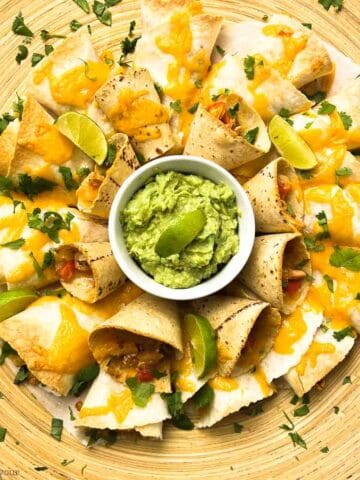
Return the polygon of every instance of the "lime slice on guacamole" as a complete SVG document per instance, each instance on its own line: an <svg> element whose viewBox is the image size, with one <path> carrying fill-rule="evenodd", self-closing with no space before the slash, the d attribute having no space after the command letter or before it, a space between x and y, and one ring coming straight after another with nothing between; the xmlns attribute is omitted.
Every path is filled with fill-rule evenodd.
<svg viewBox="0 0 360 480"><path fill-rule="evenodd" d="M99 165L103 163L107 156L108 148L108 144L105 136L101 128L90 118L86 115L71 111L63 114L57 119L56 123L57 129L81 150Z"/></svg>
<svg viewBox="0 0 360 480"><path fill-rule="evenodd" d="M195 373L199 379L208 374L216 365L217 357L216 334L209 321L205 318L199 315L193 314L187 314L185 317L185 327L190 343L192 360L194 365Z"/></svg>
<svg viewBox="0 0 360 480"><path fill-rule="evenodd" d="M38 296L34 291L26 289L18 289L16 290L8 291L0 293L0 322L20 312L26 308L30 304L36 300Z"/></svg>
<svg viewBox="0 0 360 480"><path fill-rule="evenodd" d="M301 137L291 126L288 122L281 117L277 115L272 118L272 119L269 125L269 135L271 140L277 149L281 156L285 158L294 168L305 170L314 168L317 164L316 156L307 144Z"/></svg>
<svg viewBox="0 0 360 480"><path fill-rule="evenodd" d="M193 211L185 213L168 226L161 234L155 248L156 253L161 257L167 257L171 255L180 253L183 249L193 241L203 229L206 223L206 217L204 213L201 209L198 209Z"/></svg>

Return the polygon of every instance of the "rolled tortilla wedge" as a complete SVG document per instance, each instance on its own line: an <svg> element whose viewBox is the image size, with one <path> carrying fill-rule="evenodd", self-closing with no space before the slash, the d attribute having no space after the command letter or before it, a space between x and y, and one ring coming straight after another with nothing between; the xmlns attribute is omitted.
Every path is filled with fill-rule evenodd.
<svg viewBox="0 0 360 480"><path fill-rule="evenodd" d="M19 120L17 119L10 123L5 130L0 136L0 175L7 176L9 169L14 157L17 143L17 139L19 128Z"/></svg>
<svg viewBox="0 0 360 480"><path fill-rule="evenodd" d="M110 66L104 62L100 61L93 47L90 34L85 29L81 29L70 35L60 43L56 45L54 51L35 67L31 72L28 90L43 106L58 115L72 109L85 110L91 102L96 92L108 78L110 74Z"/></svg>
<svg viewBox="0 0 360 480"><path fill-rule="evenodd" d="M200 2L193 2L193 0L141 0L140 2L142 26L143 32L145 32L153 28L166 21L176 12L181 11L185 8L191 8L195 10L194 13L196 12L200 13L202 9Z"/></svg>
<svg viewBox="0 0 360 480"><path fill-rule="evenodd" d="M255 216L256 226L256 231L263 233L279 233L294 232L303 228L303 221L304 209L302 195L297 176L293 167L282 158L278 158L267 165L254 177L244 184L244 188L252 204Z"/></svg>
<svg viewBox="0 0 360 480"><path fill-rule="evenodd" d="M281 74L270 66L263 60L259 59L255 61L254 70L254 79L248 79L245 70L245 59L238 55L234 55L226 54L218 64L214 65L204 86L205 90L210 98L214 95L224 92L224 89L228 89L240 96L243 97L247 104L255 109L265 122L269 121L273 115L279 113L281 109L285 109L293 114L308 110L312 104L290 81L281 76Z"/></svg>
<svg viewBox="0 0 360 480"><path fill-rule="evenodd" d="M333 328L329 328L325 332L319 327L313 341L308 350L303 356L297 366L291 369L285 376L286 381L288 382L296 394L300 397L311 390L313 386L321 380L341 362L354 346L356 334L353 336L347 336L338 342L334 336L336 332Z"/></svg>
<svg viewBox="0 0 360 480"><path fill-rule="evenodd" d="M141 372L151 372L156 369L166 374L162 378L153 379L156 387L156 391L167 392L171 391L169 372L169 361L176 351L182 353L181 327L177 303L154 297L148 294L143 294L120 311L113 317L94 330L91 334L89 345L94 356L103 370L113 376L120 382L124 383L127 378L136 376L141 377Z"/></svg>
<svg viewBox="0 0 360 480"><path fill-rule="evenodd" d="M216 42L229 54L238 54L244 57L259 54L285 77L289 80L298 88L328 74L332 71L332 63L329 55L324 45L313 32L294 19L285 15L272 15L266 23L252 20L224 26ZM219 60L221 55L216 55L214 60Z"/></svg>
<svg viewBox="0 0 360 480"><path fill-rule="evenodd" d="M144 69L127 69L126 73L112 78L96 93L96 101L114 127L116 131L124 133L128 135L135 151L143 157L144 162L158 157L171 149L174 144L169 124L169 110L161 104L158 94L148 71Z"/></svg>
<svg viewBox="0 0 360 480"><path fill-rule="evenodd" d="M97 242L95 243L77 243L64 245L58 248L56 254L55 269L60 277L60 282L65 289L75 297L88 303L93 303L107 296L125 282L126 278L118 266L112 254L110 243L106 242ZM61 274L69 263L71 264L71 270L64 274L62 279Z"/></svg>
<svg viewBox="0 0 360 480"><path fill-rule="evenodd" d="M94 172L89 174L82 183L77 191L78 208L82 211L105 219L109 217L110 209L114 198L118 190L127 177L133 173L140 165L126 135L122 134L115 134L109 141L110 145L114 145L116 149L116 156L114 162L106 171L104 175Z"/></svg>
<svg viewBox="0 0 360 480"><path fill-rule="evenodd" d="M17 143L15 152L8 169L6 175L12 178L17 179L18 174L27 174L33 177L39 176L64 187L64 181L59 169L61 166L70 168L74 176L79 168L85 167L93 170L94 162L76 147L65 137L61 134L57 128L53 118L36 100L33 96L28 95L26 99L17 137Z"/></svg>
<svg viewBox="0 0 360 480"><path fill-rule="evenodd" d="M290 314L297 306L301 304L306 296L309 284L306 280L306 275L311 273L310 258L301 235L294 233L283 233L256 237L252 253L246 265L239 276L240 281L262 299L281 311L286 314Z"/></svg>
<svg viewBox="0 0 360 480"><path fill-rule="evenodd" d="M121 430L128 430L137 429L143 427L151 425L158 424L164 420L170 418L165 400L162 399L160 393L153 393L145 407L140 407L135 404L128 386L118 382L111 376L102 370L90 389L85 399L79 414L79 418L75 422L75 427L82 427L102 429Z"/></svg>
<svg viewBox="0 0 360 480"><path fill-rule="evenodd" d="M265 154L252 161L242 165L231 172L239 182L242 185L257 174L264 167L273 160L277 159L280 155L274 146L272 146L269 151Z"/></svg>
<svg viewBox="0 0 360 480"><path fill-rule="evenodd" d="M281 321L280 314L267 303L261 301L217 295L193 301L192 306L195 312L207 318L217 333L218 364L217 369L219 376L229 376L235 370L237 374L250 371L271 349Z"/></svg>
<svg viewBox="0 0 360 480"><path fill-rule="evenodd" d="M184 154L201 156L212 160L228 170L233 170L245 163L252 161L265 153L269 150L271 145L265 125L260 116L251 108L240 97L234 96L233 105L237 105L240 107L235 114L238 126L234 129L231 128L205 108L199 104L197 112L191 126L189 135L185 145ZM246 135L250 132L255 132L252 144L246 139ZM213 105L219 105L219 101Z"/></svg>

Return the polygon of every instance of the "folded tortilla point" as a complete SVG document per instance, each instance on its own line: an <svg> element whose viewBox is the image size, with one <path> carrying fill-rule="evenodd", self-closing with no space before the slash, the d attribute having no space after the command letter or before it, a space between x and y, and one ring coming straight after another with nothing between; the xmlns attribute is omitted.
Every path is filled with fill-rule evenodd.
<svg viewBox="0 0 360 480"><path fill-rule="evenodd" d="M56 258L56 269L59 273L61 283L64 288L74 296L88 303L93 303L105 297L114 291L125 282L126 278L118 266L112 253L110 243L106 242L98 243L74 243L61 246L57 249ZM67 270L61 275L67 267Z"/></svg>

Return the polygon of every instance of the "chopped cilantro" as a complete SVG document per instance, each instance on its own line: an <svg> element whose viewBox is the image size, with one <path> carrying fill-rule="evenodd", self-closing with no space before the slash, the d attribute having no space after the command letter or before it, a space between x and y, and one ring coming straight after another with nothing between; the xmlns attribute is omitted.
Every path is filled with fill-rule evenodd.
<svg viewBox="0 0 360 480"><path fill-rule="evenodd" d="M236 118L236 117L238 113L240 108L240 104L238 102L228 109L228 113L231 118Z"/></svg>
<svg viewBox="0 0 360 480"><path fill-rule="evenodd" d="M73 178L72 172L70 168L64 166L60 166L59 169L59 173L62 175L64 183L65 186L68 191L76 190L77 189L79 185L78 184Z"/></svg>
<svg viewBox="0 0 360 480"><path fill-rule="evenodd" d="M22 365L19 369L15 376L13 384L17 385L21 384L28 380L29 376L29 371L27 366L26 365Z"/></svg>
<svg viewBox="0 0 360 480"><path fill-rule="evenodd" d="M282 424L279 428L286 431L290 431L294 430L295 426L291 419L290 418L286 413L284 410L283 413L285 417L289 423L290 424Z"/></svg>
<svg viewBox="0 0 360 480"><path fill-rule="evenodd" d="M306 236L305 235L304 240L306 247L309 251L313 251L318 252L324 251L325 247L322 243L318 242L318 240L314 237L310 236Z"/></svg>
<svg viewBox="0 0 360 480"><path fill-rule="evenodd" d="M44 270L55 264L55 256L52 248L45 253L42 265L41 264L41 269Z"/></svg>
<svg viewBox="0 0 360 480"><path fill-rule="evenodd" d="M326 101L323 101L320 106L318 113L322 115L326 115L330 114L334 112L336 108L335 105L332 104Z"/></svg>
<svg viewBox="0 0 360 480"><path fill-rule="evenodd" d="M318 0L318 3L322 5L326 10L329 10L331 6L332 7L333 7L336 12L342 11L341 10L343 6L343 0Z"/></svg>
<svg viewBox="0 0 360 480"><path fill-rule="evenodd" d="M4 113L0 119L0 135L4 132L9 124L10 123L15 120L15 117L11 115L8 113Z"/></svg>
<svg viewBox="0 0 360 480"><path fill-rule="evenodd" d="M202 82L202 80L201 79L197 79L194 83L195 87L199 89L201 89L203 85Z"/></svg>
<svg viewBox="0 0 360 480"><path fill-rule="evenodd" d="M108 150L106 158L103 164L106 168L110 167L114 162L116 158L117 151L116 146L115 144L110 144L109 142L108 146Z"/></svg>
<svg viewBox="0 0 360 480"><path fill-rule="evenodd" d="M216 47L215 47L217 52L221 55L224 56L226 52L225 51L220 45L216 45Z"/></svg>
<svg viewBox="0 0 360 480"><path fill-rule="evenodd" d="M259 127L255 127L255 128L250 130L244 134L244 138L251 144L255 144L259 131Z"/></svg>
<svg viewBox="0 0 360 480"><path fill-rule="evenodd" d="M312 28L312 24L310 23L302 23L303 26L311 30Z"/></svg>
<svg viewBox="0 0 360 480"><path fill-rule="evenodd" d="M311 126L312 126L314 122L307 122L309 123L305 124L304 128L307 129L311 128Z"/></svg>
<svg viewBox="0 0 360 480"><path fill-rule="evenodd" d="M154 86L159 96L161 96L163 94L163 90L161 86L158 83L154 83Z"/></svg>
<svg viewBox="0 0 360 480"><path fill-rule="evenodd" d="M320 449L321 453L328 453L329 452L329 448L326 446Z"/></svg>
<svg viewBox="0 0 360 480"><path fill-rule="evenodd" d="M85 13L89 14L90 12L90 8L89 4L87 0L73 0L75 4L79 6Z"/></svg>
<svg viewBox="0 0 360 480"><path fill-rule="evenodd" d="M85 367L78 371L75 377L74 383L69 393L70 394L75 396L79 396L95 379L99 373L99 364L92 364L92 365Z"/></svg>
<svg viewBox="0 0 360 480"><path fill-rule="evenodd" d="M295 393L294 395L291 399L290 402L292 405L296 405L298 403L299 399L299 398Z"/></svg>
<svg viewBox="0 0 360 480"><path fill-rule="evenodd" d="M70 23L70 27L71 31L75 32L76 31L82 27L82 24L78 21L75 19L73 19Z"/></svg>
<svg viewBox="0 0 360 480"><path fill-rule="evenodd" d="M36 53L36 52L32 54L31 63L32 67L36 66L44 57L44 55L39 53Z"/></svg>
<svg viewBox="0 0 360 480"><path fill-rule="evenodd" d="M51 39L63 39L67 37L63 35L51 34L46 30L41 30L40 35L41 39L45 42Z"/></svg>
<svg viewBox="0 0 360 480"><path fill-rule="evenodd" d="M19 238L19 239L2 244L0 246L4 248L9 248L15 250L16 250L22 247L25 243L25 239L23 238Z"/></svg>
<svg viewBox="0 0 360 480"><path fill-rule="evenodd" d="M200 409L208 407L213 401L214 399L214 392L212 388L206 383L193 397L194 404L197 409Z"/></svg>
<svg viewBox="0 0 360 480"><path fill-rule="evenodd" d="M296 444L305 449L307 449L307 447L306 443L303 439L298 433L294 431L295 432L289 432L288 434L292 441L295 448Z"/></svg>
<svg viewBox="0 0 360 480"><path fill-rule="evenodd" d="M286 203L286 209L290 216L295 217L296 215L294 210L290 202L288 201L284 202Z"/></svg>
<svg viewBox="0 0 360 480"><path fill-rule="evenodd" d="M76 417L75 417L72 409L71 406L68 406L70 419L71 421L75 421Z"/></svg>
<svg viewBox="0 0 360 480"><path fill-rule="evenodd" d="M24 174L19 174L18 176L19 182L18 186L18 190L27 196L31 200L33 200L33 197L43 192L53 190L56 185L55 183L41 177L37 177L33 178L26 173Z"/></svg>
<svg viewBox="0 0 360 480"><path fill-rule="evenodd" d="M253 80L255 75L255 57L248 55L244 60L244 71L246 76L248 80Z"/></svg>
<svg viewBox="0 0 360 480"><path fill-rule="evenodd" d="M337 415L339 413L340 409L338 406L334 406L333 409L334 409L334 413Z"/></svg>
<svg viewBox="0 0 360 480"><path fill-rule="evenodd" d="M330 292L334 293L334 283L333 279L328 275L326 273L323 277L325 281Z"/></svg>
<svg viewBox="0 0 360 480"><path fill-rule="evenodd" d="M18 64L19 64L28 57L28 49L25 45L21 44L18 47L18 52L15 59Z"/></svg>
<svg viewBox="0 0 360 480"><path fill-rule="evenodd" d="M35 208L32 213L28 213L28 223L29 227L40 231L47 234L51 240L52 240L56 243L60 243L59 236L59 230L66 230L70 231L71 226L70 225L74 215L69 212L67 212L64 219L59 213L52 211L45 212L41 218L41 211L39 208Z"/></svg>
<svg viewBox="0 0 360 480"><path fill-rule="evenodd" d="M62 434L63 428L63 420L61 419L56 418L52 418L51 429L51 436L58 441L61 441Z"/></svg>
<svg viewBox="0 0 360 480"><path fill-rule="evenodd" d="M307 95L308 99L312 101L316 104L317 104L323 101L326 97L326 92L321 91L315 92L317 93Z"/></svg>
<svg viewBox="0 0 360 480"><path fill-rule="evenodd" d="M236 422L233 424L234 432L237 433L241 433L243 431L244 427L242 424Z"/></svg>
<svg viewBox="0 0 360 480"><path fill-rule="evenodd" d="M87 177L90 173L91 172L89 168L87 167L80 167L77 169L77 173L81 179L83 179Z"/></svg>
<svg viewBox="0 0 360 480"><path fill-rule="evenodd" d="M183 411L184 407L183 403L181 399L181 392L178 391L173 393L162 393L161 397L166 401L169 413L172 417L172 422L174 426L180 429L187 430L193 430L194 426L190 419L185 415Z"/></svg>
<svg viewBox="0 0 360 480"><path fill-rule="evenodd" d="M341 267L351 271L356 272L360 271L360 250L356 250L352 248L342 248L335 245L334 250L329 259L330 265L340 268Z"/></svg>
<svg viewBox="0 0 360 480"><path fill-rule="evenodd" d="M2 427L0 427L0 443L4 442L6 437L7 431L7 429Z"/></svg>
<svg viewBox="0 0 360 480"><path fill-rule="evenodd" d="M106 4L101 2L97 0L95 0L93 6L93 11L99 21L106 26L111 26L112 24L112 14L110 10L108 9Z"/></svg>
<svg viewBox="0 0 360 480"><path fill-rule="evenodd" d="M301 417L307 415L309 412L310 411L308 405L305 404L300 407L294 410L294 416L297 417Z"/></svg>
<svg viewBox="0 0 360 480"><path fill-rule="evenodd" d="M15 18L12 25L12 31L16 34L22 36L29 37L33 37L34 35L32 31L25 25L24 19L21 12L19 12L19 13Z"/></svg>
<svg viewBox="0 0 360 480"><path fill-rule="evenodd" d="M343 380L343 385L348 384L352 384L352 381L350 376L346 376Z"/></svg>
<svg viewBox="0 0 360 480"><path fill-rule="evenodd" d="M316 238L319 239L323 239L328 238L330 237L327 219L326 212L323 210L316 214L316 217L318 221L318 225L322 228L323 232L317 234Z"/></svg>
<svg viewBox="0 0 360 480"><path fill-rule="evenodd" d="M167 376L167 373L159 371L159 370L155 368L151 371L154 378L159 379Z"/></svg>
<svg viewBox="0 0 360 480"><path fill-rule="evenodd" d="M1 349L0 361L0 365L3 365L5 361L6 358L11 355L15 355L18 353L6 342L4 342Z"/></svg>
<svg viewBox="0 0 360 480"><path fill-rule="evenodd" d="M126 379L126 383L129 388L131 392L134 403L138 406L144 408L147 404L155 391L155 387L153 384L146 382L139 382L136 377Z"/></svg>
<svg viewBox="0 0 360 480"><path fill-rule="evenodd" d="M174 110L175 112L179 113L183 112L182 111L181 101L179 99L173 102L170 102L170 108Z"/></svg>
<svg viewBox="0 0 360 480"><path fill-rule="evenodd" d="M47 56L51 54L54 51L54 47L52 45L48 44L46 44L44 48L45 52L46 57Z"/></svg>
<svg viewBox="0 0 360 480"><path fill-rule="evenodd" d="M351 116L350 116L344 112L339 112L339 115L341 119L345 130L349 130L352 125L353 122Z"/></svg>
<svg viewBox="0 0 360 480"><path fill-rule="evenodd" d="M344 328L344 329L336 331L333 334L333 336L337 342L341 341L346 337L348 336L353 338L355 335L354 331L352 326L348 326Z"/></svg>
<svg viewBox="0 0 360 480"><path fill-rule="evenodd" d="M29 256L32 260L33 265L36 272L38 276L38 278L42 278L43 276L43 272L41 267L34 255L35 254L31 251L29 254Z"/></svg>
<svg viewBox="0 0 360 480"><path fill-rule="evenodd" d="M188 110L188 112L192 114L196 113L196 110L197 112L199 106L199 102L197 102L193 104Z"/></svg>
<svg viewBox="0 0 360 480"><path fill-rule="evenodd" d="M70 465L70 464L75 462L75 459L70 460L64 459L61 463L62 466L66 466Z"/></svg>

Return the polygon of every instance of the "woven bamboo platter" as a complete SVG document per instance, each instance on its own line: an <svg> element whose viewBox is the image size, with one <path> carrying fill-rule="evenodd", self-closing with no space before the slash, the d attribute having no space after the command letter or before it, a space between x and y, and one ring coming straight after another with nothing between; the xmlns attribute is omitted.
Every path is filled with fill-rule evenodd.
<svg viewBox="0 0 360 480"><path fill-rule="evenodd" d="M8 430L6 441L0 444L0 479L87 479L92 480L183 479L298 480L325 478L331 480L358 480L360 476L360 343L358 343L344 362L326 378L325 387L311 392L311 414L296 420L296 429L306 441L308 449L294 448L286 432L278 427L285 422L283 411L291 411L291 390L283 390L275 397L262 404L264 412L254 417L241 413L227 418L210 430L186 432L167 427L162 443L124 434L112 448L97 446L88 450L65 432L60 443L49 436L51 417L24 388L12 385L13 373L6 367L0 370L0 424ZM94 44L100 48L111 46L117 52L120 40L127 30L130 20L139 18L138 0L125 0L113 8L113 28L108 28L100 24L92 14L87 16L70 0L0 0L0 103L2 112L10 105L15 92L22 93L25 79L31 67L28 62L19 68L14 60L20 39L11 33L11 23L16 14L21 10L30 28L37 33L44 28L54 33L65 34L69 33L69 23L73 18L92 26ZM326 11L314 0L274 0L270 2L263 0L214 0L203 2L207 11L223 15L226 20L233 21L249 18L261 19L263 15L281 11L294 16L303 22L311 22L317 33L360 64L360 0L345 0L342 12L338 14ZM38 35L31 46L31 51L42 51L42 44ZM245 426L242 433L234 433L233 422L239 422ZM351 374L352 384L343 385L343 378ZM319 451L327 445L330 453L324 454ZM334 414L334 406L339 406L339 414Z"/></svg>

